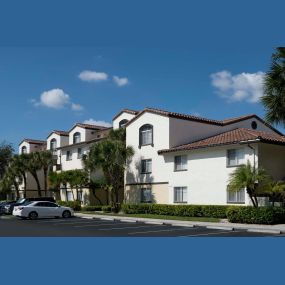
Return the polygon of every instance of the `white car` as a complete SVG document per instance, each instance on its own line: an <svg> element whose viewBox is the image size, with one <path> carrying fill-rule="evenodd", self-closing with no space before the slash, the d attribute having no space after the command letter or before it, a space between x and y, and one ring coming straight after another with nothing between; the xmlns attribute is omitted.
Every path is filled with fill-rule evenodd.
<svg viewBox="0 0 285 285"><path fill-rule="evenodd" d="M58 205L56 203L43 201L37 201L24 206L15 206L13 211L13 215L22 218L28 218L32 219L54 217L58 217L69 218L74 215L74 211L71 208Z"/></svg>

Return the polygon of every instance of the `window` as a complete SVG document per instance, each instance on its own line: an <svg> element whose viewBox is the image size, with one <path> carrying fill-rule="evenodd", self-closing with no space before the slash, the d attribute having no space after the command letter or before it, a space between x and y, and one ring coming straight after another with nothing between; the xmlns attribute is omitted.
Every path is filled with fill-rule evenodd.
<svg viewBox="0 0 285 285"><path fill-rule="evenodd" d="M75 132L77 133L74 133L73 138L73 142L74 144L82 142L81 141L81 134L79 132Z"/></svg>
<svg viewBox="0 0 285 285"><path fill-rule="evenodd" d="M152 197L151 188L142 188L141 191L141 203L151 203L152 201Z"/></svg>
<svg viewBox="0 0 285 285"><path fill-rule="evenodd" d="M81 159L82 157L82 150L83 149L79 148L78 147L77 154L78 159Z"/></svg>
<svg viewBox="0 0 285 285"><path fill-rule="evenodd" d="M79 190L77 193L77 200L82 202L83 200L82 190Z"/></svg>
<svg viewBox="0 0 285 285"><path fill-rule="evenodd" d="M21 149L21 153L23 154L27 154L27 147L25 146L24 145Z"/></svg>
<svg viewBox="0 0 285 285"><path fill-rule="evenodd" d="M145 159L141 161L141 173L144 174L151 173L152 171L152 160L150 159Z"/></svg>
<svg viewBox="0 0 285 285"><path fill-rule="evenodd" d="M232 149L227 151L227 166L236 166L244 164L244 150L242 149Z"/></svg>
<svg viewBox="0 0 285 285"><path fill-rule="evenodd" d="M228 189L227 194L227 203L245 203L245 189L242 189L238 191L229 191Z"/></svg>
<svg viewBox="0 0 285 285"><path fill-rule="evenodd" d="M174 203L187 203L187 187L174 187Z"/></svg>
<svg viewBox="0 0 285 285"><path fill-rule="evenodd" d="M67 201L73 201L73 196L72 191L67 191L66 196L67 194Z"/></svg>
<svg viewBox="0 0 285 285"><path fill-rule="evenodd" d="M50 150L53 150L51 151L56 150L57 146L57 141L54 137L50 142Z"/></svg>
<svg viewBox="0 0 285 285"><path fill-rule="evenodd" d="M251 124L252 129L255 129L253 130L257 129L257 122L256 121L252 121Z"/></svg>
<svg viewBox="0 0 285 285"><path fill-rule="evenodd" d="M128 120L124 119L120 121L119 124L119 128L121 128L125 126L128 122Z"/></svg>
<svg viewBox="0 0 285 285"><path fill-rule="evenodd" d="M153 145L153 126L148 124L147 125L143 125L139 130L139 142L140 146L149 145Z"/></svg>
<svg viewBox="0 0 285 285"><path fill-rule="evenodd" d="M67 151L66 154L66 159L67 161L72 160L72 155L71 151Z"/></svg>
<svg viewBox="0 0 285 285"><path fill-rule="evenodd" d="M175 156L174 163L174 170L177 171L186 171L187 169L187 157L186 155L182 155L180 156Z"/></svg>

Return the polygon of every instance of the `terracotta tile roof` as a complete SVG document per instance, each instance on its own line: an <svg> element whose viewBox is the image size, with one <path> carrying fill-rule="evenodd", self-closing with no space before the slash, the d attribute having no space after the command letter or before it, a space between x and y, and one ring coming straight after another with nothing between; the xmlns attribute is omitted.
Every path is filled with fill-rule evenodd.
<svg viewBox="0 0 285 285"><path fill-rule="evenodd" d="M285 145L285 137L277 134L273 134L265 132L252 130L243 128L238 128L233 130L229 131L216 135L200 140L168 149L160 150L157 152L160 154L181 151L218 146L224 145L237 144L241 142L259 141L261 142L279 144Z"/></svg>
<svg viewBox="0 0 285 285"><path fill-rule="evenodd" d="M256 115L255 114L251 114L238 117L221 120L215 120L202 117L194 116L193 115L171 112L155 108L150 108L148 107L143 110L137 113L138 114L125 125L127 126L129 125L138 118L144 113L147 112L156 114L168 117L186 120L194 121L213 125L224 126L242 121L247 119L254 118L258 120L271 129L280 135L284 135L282 133Z"/></svg>
<svg viewBox="0 0 285 285"><path fill-rule="evenodd" d="M32 144L43 145L47 142L42 140L28 139L23 139L19 145L20 145L24 142L26 142L30 144Z"/></svg>
<svg viewBox="0 0 285 285"><path fill-rule="evenodd" d="M70 129L69 133L70 132L76 127L80 127L86 129L96 130L100 130L109 129L109 127L107 127L95 125L81 123L77 123Z"/></svg>
<svg viewBox="0 0 285 285"><path fill-rule="evenodd" d="M53 130L48 136L47 138L51 136L52 134L56 134L60 136L69 136L69 133L65 131L59 130Z"/></svg>
<svg viewBox="0 0 285 285"><path fill-rule="evenodd" d="M119 112L116 116L113 117L113 121L123 113L126 112L124 113L134 114L132 115L136 115L140 112L139 111L128 109L123 109L123 110Z"/></svg>

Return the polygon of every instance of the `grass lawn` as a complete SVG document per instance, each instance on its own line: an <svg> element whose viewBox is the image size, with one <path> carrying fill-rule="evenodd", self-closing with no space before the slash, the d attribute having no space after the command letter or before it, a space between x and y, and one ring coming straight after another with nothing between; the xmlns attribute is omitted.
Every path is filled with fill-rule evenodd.
<svg viewBox="0 0 285 285"><path fill-rule="evenodd" d="M83 212L78 212L81 213L97 215L106 215L122 217L129 217L144 218L159 219L172 220L191 221L211 222L218 222L221 220L217 218L201 217L190 217L172 216L164 215L144 214L122 214L106 213L90 211L81 211Z"/></svg>

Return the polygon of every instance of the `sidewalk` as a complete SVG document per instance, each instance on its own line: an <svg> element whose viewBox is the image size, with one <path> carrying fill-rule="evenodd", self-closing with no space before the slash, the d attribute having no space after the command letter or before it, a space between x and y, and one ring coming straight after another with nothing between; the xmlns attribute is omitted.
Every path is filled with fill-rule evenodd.
<svg viewBox="0 0 285 285"><path fill-rule="evenodd" d="M217 229L233 231L236 230L245 230L249 232L267 233L278 234L285 234L285 224L269 225L246 224L230 223L226 221L218 222L206 222L188 221L170 220L158 219L142 218L134 217L103 215L76 213L75 212L75 216L87 219L91 219L96 218L108 220L120 220L132 222L142 222L156 224L163 224L175 226L195 227L205 227L211 229Z"/></svg>

